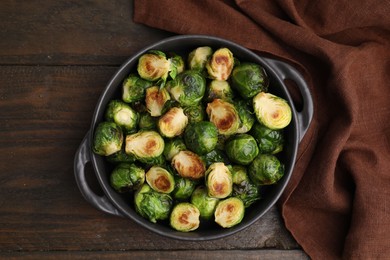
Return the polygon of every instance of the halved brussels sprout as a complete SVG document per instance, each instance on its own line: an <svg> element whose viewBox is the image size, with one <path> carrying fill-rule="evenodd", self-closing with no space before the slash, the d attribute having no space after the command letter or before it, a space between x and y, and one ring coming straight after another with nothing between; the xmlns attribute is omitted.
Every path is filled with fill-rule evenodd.
<svg viewBox="0 0 390 260"><path fill-rule="evenodd" d="M169 74L172 79L174 79L177 75L185 70L185 63L183 58L179 55L175 53L170 53L170 57L169 59L171 63L171 70Z"/></svg>
<svg viewBox="0 0 390 260"><path fill-rule="evenodd" d="M105 113L105 117L106 121L110 121L114 122L121 127L125 134L126 133L130 133L135 131L138 123L139 116L137 112L133 110L130 106L122 101L118 100L111 100L108 104Z"/></svg>
<svg viewBox="0 0 390 260"><path fill-rule="evenodd" d="M201 158L196 154L190 151L181 151L175 155L172 159L172 165L181 177L188 178L195 180L198 180L204 177L204 174L206 170L205 165Z"/></svg>
<svg viewBox="0 0 390 260"><path fill-rule="evenodd" d="M219 201L219 199L218 198L210 197L208 194L207 189L205 186L201 185L196 188L193 192L191 196L191 203L197 207L199 209L200 213L200 217L207 220L212 218L214 214L215 210L216 207Z"/></svg>
<svg viewBox="0 0 390 260"><path fill-rule="evenodd" d="M181 138L177 137L175 138L166 140L164 149L163 154L166 160L171 161L174 156L181 151L186 150L187 150L186 146L184 142Z"/></svg>
<svg viewBox="0 0 390 260"><path fill-rule="evenodd" d="M199 227L200 223L200 218L199 220L200 215L199 211L196 206L195 206L190 203L186 202L182 202L176 205L175 205L171 213L170 218L170 226L176 230L183 232L189 232L195 230Z"/></svg>
<svg viewBox="0 0 390 260"><path fill-rule="evenodd" d="M188 63L189 69L193 70L202 71L205 69L206 64L208 60L211 56L213 52L210 46L203 46L195 49L189 53L188 58Z"/></svg>
<svg viewBox="0 0 390 260"><path fill-rule="evenodd" d="M171 194L172 197L177 200L182 201L186 200L190 198L197 185L197 181L196 181L176 175L174 176L175 182L175 187Z"/></svg>
<svg viewBox="0 0 390 260"><path fill-rule="evenodd" d="M170 101L170 96L168 92L165 88L160 89L159 87L155 86L148 88L146 91L145 103L148 111L153 117L157 117L162 115L162 110L165 104L169 99Z"/></svg>
<svg viewBox="0 0 390 260"><path fill-rule="evenodd" d="M180 107L173 107L167 112L162 116L160 118L158 121L158 128L161 134L165 137L171 138L182 134L188 123L188 118L184 113L183 109Z"/></svg>
<svg viewBox="0 0 390 260"><path fill-rule="evenodd" d="M125 149L126 153L134 155L140 162L147 163L151 163L155 162L158 157L162 155L164 148L164 141L160 134L154 131L142 131L126 136Z"/></svg>
<svg viewBox="0 0 390 260"><path fill-rule="evenodd" d="M237 133L241 123L240 120L239 115L234 105L226 101L220 99L216 99L207 105L206 112L211 122L217 127L220 134L225 135L231 135Z"/></svg>
<svg viewBox="0 0 390 260"><path fill-rule="evenodd" d="M233 188L232 175L230 170L225 164L221 162L211 164L205 173L205 182L209 196L220 199L228 197L232 192Z"/></svg>
<svg viewBox="0 0 390 260"><path fill-rule="evenodd" d="M145 172L143 168L139 167L134 164L130 163L122 163L117 165L111 173L110 178L110 184L114 189L120 193L123 193L137 190L144 184L145 178Z"/></svg>
<svg viewBox="0 0 390 260"><path fill-rule="evenodd" d="M246 165L250 164L257 155L258 155L259 151L257 143L255 139L251 135L247 134L237 134L227 141L225 145L225 150L228 157L232 162L237 163L242 165Z"/></svg>
<svg viewBox="0 0 390 260"><path fill-rule="evenodd" d="M149 81L142 79L136 75L131 74L123 81L122 90L122 100L127 103L131 103L143 100L145 97L145 90L153 85L150 81Z"/></svg>
<svg viewBox="0 0 390 260"><path fill-rule="evenodd" d="M234 60L233 53L227 48L221 48L217 50L216 50L206 64L206 68L210 78L212 79L223 80L227 80L229 77L232 71L234 64Z"/></svg>
<svg viewBox="0 0 390 260"><path fill-rule="evenodd" d="M287 101L281 98L270 93L261 92L253 98L253 105L256 116L259 122L264 125L273 130L278 129L282 129L286 127L291 121L292 117L292 113L291 108Z"/></svg>
<svg viewBox="0 0 390 260"><path fill-rule="evenodd" d="M214 150L206 154L201 156L202 159L206 164L207 169L211 164L212 164L216 162L226 162L226 156L222 151L218 149L214 149Z"/></svg>
<svg viewBox="0 0 390 260"><path fill-rule="evenodd" d="M147 53L141 55L138 61L137 71L141 78L150 81L156 81L160 80L162 85L164 85L167 79L169 74L168 74L171 70L171 62L167 58L165 54L161 51L156 50L152 50Z"/></svg>
<svg viewBox="0 0 390 260"><path fill-rule="evenodd" d="M253 63L242 63L233 69L231 77L232 87L234 89L240 94L243 99L249 99L253 97L260 92L266 92L268 88L269 80L267 75L263 67L257 64Z"/></svg>
<svg viewBox="0 0 390 260"><path fill-rule="evenodd" d="M231 168L233 168L232 172L233 180L233 191L232 196L240 199L243 201L245 208L249 207L251 205L256 201L260 199L261 197L259 190L259 187L252 182L249 177L248 177L246 168L243 166L235 165Z"/></svg>
<svg viewBox="0 0 390 260"><path fill-rule="evenodd" d="M202 104L197 104L199 105L183 107L185 115L188 117L189 123L193 123L203 121L205 117L205 112L204 108Z"/></svg>
<svg viewBox="0 0 390 260"><path fill-rule="evenodd" d="M138 128L141 130L150 130L157 129L157 121L158 121L157 117L155 117L151 116L149 112L144 112L139 115L139 117Z"/></svg>
<svg viewBox="0 0 390 260"><path fill-rule="evenodd" d="M175 187L175 183L173 175L167 170L162 167L158 166L152 166L146 173L145 178L146 176L146 181L149 185L150 187L156 191L163 193L171 193Z"/></svg>
<svg viewBox="0 0 390 260"><path fill-rule="evenodd" d="M155 223L159 220L164 220L168 219L173 205L173 201L170 195L164 193L160 193L152 189L149 185L145 183L135 194L134 199L136 212L153 223Z"/></svg>
<svg viewBox="0 0 390 260"><path fill-rule="evenodd" d="M104 121L104 122L99 123L95 130L92 147L93 152L99 155L108 156L117 152L120 151L123 143L123 133L121 127L113 122L108 122Z"/></svg>
<svg viewBox="0 0 390 260"><path fill-rule="evenodd" d="M259 154L251 163L248 168L248 174L250 179L257 185L270 185L275 183L283 177L284 173L284 166L278 159L278 158L273 155L265 154Z"/></svg>
<svg viewBox="0 0 390 260"><path fill-rule="evenodd" d="M207 101L211 101L215 99L220 99L229 101L233 99L234 95L232 90L227 80L213 80L208 84L207 93Z"/></svg>
<svg viewBox="0 0 390 260"><path fill-rule="evenodd" d="M250 134L254 137L258 144L259 150L260 153L267 154L275 154L280 152L283 150L284 140L284 136L283 131L282 129L278 130L273 130L259 123L255 123L250 132Z"/></svg>
<svg viewBox="0 0 390 260"><path fill-rule="evenodd" d="M117 152L106 157L106 160L111 163L113 164L126 163L131 163L135 161L136 160L134 156L126 153L123 145L121 149L121 150Z"/></svg>
<svg viewBox="0 0 390 260"><path fill-rule="evenodd" d="M192 70L186 70L178 75L176 78L168 82L166 86L173 99L180 103L183 106L193 106L197 105L202 99L204 95L206 87L206 82L205 78L200 74L202 73Z"/></svg>
<svg viewBox="0 0 390 260"><path fill-rule="evenodd" d="M238 198L235 197L231 197L226 199L219 202L217 206L214 214L215 218L215 222L224 228L229 228L238 224L241 222L244 216L245 212L245 208L243 202Z"/></svg>
<svg viewBox="0 0 390 260"><path fill-rule="evenodd" d="M186 146L192 151L198 154L198 155L202 155L208 153L214 149L218 141L218 130L214 124L210 122L206 121L200 121L202 122L193 123L189 125L186 129L184 133L184 139Z"/></svg>
<svg viewBox="0 0 390 260"><path fill-rule="evenodd" d="M252 127L256 120L254 113L252 110L252 106L248 104L248 103L241 99L235 102L235 106L237 111L238 112L241 123L239 128L236 133L247 133Z"/></svg>

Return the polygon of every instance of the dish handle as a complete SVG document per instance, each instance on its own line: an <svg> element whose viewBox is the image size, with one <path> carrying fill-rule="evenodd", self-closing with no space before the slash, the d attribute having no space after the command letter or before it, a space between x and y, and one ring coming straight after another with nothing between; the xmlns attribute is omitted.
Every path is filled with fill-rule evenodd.
<svg viewBox="0 0 390 260"><path fill-rule="evenodd" d="M271 67L278 68L273 71L280 77L284 80L288 79L294 81L299 90L302 97L303 102L303 106L301 111L297 111L298 126L299 134L299 141L301 141L309 127L314 113L313 99L311 95L310 90L305 80L301 74L295 68L288 64L284 62L277 60L269 58L264 58Z"/></svg>
<svg viewBox="0 0 390 260"><path fill-rule="evenodd" d="M85 166L91 161L89 149L90 148L89 141L89 132L88 132L81 143L76 153L74 161L74 171L76 182L81 193L86 201L88 202L97 209L106 213L118 216L123 216L110 202L106 196L100 196L95 193L90 187L86 179L85 170Z"/></svg>

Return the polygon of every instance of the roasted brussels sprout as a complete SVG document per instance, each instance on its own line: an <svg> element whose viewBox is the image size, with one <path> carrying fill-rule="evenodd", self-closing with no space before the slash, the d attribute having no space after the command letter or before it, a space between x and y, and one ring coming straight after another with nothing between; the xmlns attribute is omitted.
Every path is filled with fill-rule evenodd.
<svg viewBox="0 0 390 260"><path fill-rule="evenodd" d="M235 102L235 106L237 111L239 115L240 121L241 123L239 128L236 133L247 133L252 127L256 120L255 116L252 110L252 106L248 104L248 103L241 99Z"/></svg>
<svg viewBox="0 0 390 260"><path fill-rule="evenodd" d="M180 107L173 107L167 112L162 116L160 118L158 121L158 128L161 134L162 135L169 138L181 135L186 127L188 123L188 118L184 113L183 109Z"/></svg>
<svg viewBox="0 0 390 260"><path fill-rule="evenodd" d="M228 140L225 145L225 150L228 157L232 162L237 163L242 165L246 165L250 164L257 155L258 155L259 151L257 143L255 139L251 135L247 134L237 134Z"/></svg>
<svg viewBox="0 0 390 260"><path fill-rule="evenodd" d="M202 122L193 123L189 125L186 129L184 133L184 140L186 147L199 155L203 155L212 151L215 147L218 141L218 130L214 124L210 122L206 121L200 121Z"/></svg>
<svg viewBox="0 0 390 260"><path fill-rule="evenodd" d="M195 230L199 227L200 223L200 218L199 220L200 215L199 211L196 206L195 206L190 203L186 202L182 202L176 205L175 205L171 213L170 218L170 226L176 230L183 232L189 232Z"/></svg>
<svg viewBox="0 0 390 260"><path fill-rule="evenodd" d="M203 104L197 104L199 105L183 107L185 115L188 117L189 123L193 123L203 121L205 117L205 111L203 106L201 105Z"/></svg>
<svg viewBox="0 0 390 260"><path fill-rule="evenodd" d="M197 185L197 181L196 181L176 175L174 177L175 181L175 185L174 189L171 194L172 197L177 200L182 201L186 200L190 198Z"/></svg>
<svg viewBox="0 0 390 260"><path fill-rule="evenodd" d="M234 105L226 101L220 99L216 99L207 105L206 112L208 116L210 121L217 127L220 134L225 135L229 135L236 134L241 124L240 120L239 115Z"/></svg>
<svg viewBox="0 0 390 260"><path fill-rule="evenodd" d="M208 194L207 189L205 186L201 185L196 188L193 192L191 196L191 203L196 206L199 210L200 212L200 217L207 220L211 219L214 215L215 209L219 201L219 199L218 198L210 197Z"/></svg>
<svg viewBox="0 0 390 260"><path fill-rule="evenodd" d="M192 70L186 70L178 75L176 78L168 82L166 86L173 99L180 103L183 106L194 106L198 104L202 99L204 95L206 87L206 82L205 78L200 74L202 73Z"/></svg>
<svg viewBox="0 0 390 260"><path fill-rule="evenodd" d="M127 103L131 103L143 100L145 97L145 90L153 85L150 81L149 81L142 79L136 75L132 74L131 73L124 81L122 87L122 100Z"/></svg>
<svg viewBox="0 0 390 260"><path fill-rule="evenodd" d="M227 80L213 80L208 84L207 93L207 101L211 101L215 99L220 99L230 101L233 99L234 95L232 90Z"/></svg>
<svg viewBox="0 0 390 260"><path fill-rule="evenodd" d="M206 64L208 60L211 56L213 52L211 48L208 46L203 46L195 49L189 53L188 58L188 63L189 69L193 70L202 71L205 69Z"/></svg>
<svg viewBox="0 0 390 260"><path fill-rule="evenodd" d="M232 192L233 186L232 179L232 175L230 170L225 164L221 162L211 164L205 173L205 182L209 196L220 199L228 197Z"/></svg>
<svg viewBox="0 0 390 260"><path fill-rule="evenodd" d="M162 115L162 111L166 102L170 100L170 96L168 92L165 88L159 89L159 87L155 86L154 86L147 89L146 92L145 102L147 109L151 116L156 117L160 116Z"/></svg>
<svg viewBox="0 0 390 260"><path fill-rule="evenodd" d="M143 168L139 167L134 164L130 163L120 163L115 167L111 173L110 178L110 184L114 189L120 193L128 192L137 190L144 184L145 178L145 172Z"/></svg>
<svg viewBox="0 0 390 260"><path fill-rule="evenodd" d="M146 180L150 187L156 191L163 193L171 193L175 187L175 183L173 175L167 170L162 167L158 166L153 166L146 172L145 176Z"/></svg>
<svg viewBox="0 0 390 260"><path fill-rule="evenodd" d="M260 92L266 92L268 89L269 80L263 67L257 64L251 63L242 63L233 69L231 77L232 87L234 89L240 94L243 99L249 99L253 97Z"/></svg>
<svg viewBox="0 0 390 260"><path fill-rule="evenodd" d="M130 106L122 101L118 100L111 100L108 104L105 113L105 117L106 121L110 121L114 122L121 127L124 133L130 133L135 132L138 122L139 116L137 112L133 110Z"/></svg>
<svg viewBox="0 0 390 260"><path fill-rule="evenodd" d="M217 206L214 214L215 218L215 222L224 228L229 228L238 224L241 222L244 216L245 212L245 208L243 202L238 198L234 197L230 197L219 202Z"/></svg>
<svg viewBox="0 0 390 260"><path fill-rule="evenodd" d="M136 212L137 212L143 217L154 223L155 223L159 220L164 220L168 219L173 205L173 201L170 195L165 193L161 193L154 190L146 183L135 193L134 199Z"/></svg>
<svg viewBox="0 0 390 260"><path fill-rule="evenodd" d="M188 178L195 180L198 180L204 177L204 174L206 170L205 165L201 158L196 154L190 151L181 151L175 155L172 159L172 165L181 177Z"/></svg>
<svg viewBox="0 0 390 260"><path fill-rule="evenodd" d="M283 150L284 140L284 136L283 131L282 129L278 130L273 130L259 123L255 123L250 132L250 134L254 137L258 144L259 150L260 153L267 154L275 154L280 152Z"/></svg>
<svg viewBox="0 0 390 260"><path fill-rule="evenodd" d="M215 149L210 152L206 154L201 156L202 159L205 163L207 168L212 164L216 162L223 162L225 163L227 161L226 156L222 151L218 149Z"/></svg>
<svg viewBox="0 0 390 260"><path fill-rule="evenodd" d="M243 166L237 165L235 165L231 168L233 168L232 172L233 182L233 191L232 196L240 199L243 201L245 208L246 208L253 204L253 203L261 198L259 187L252 182L249 177L248 177L246 168Z"/></svg>
<svg viewBox="0 0 390 260"><path fill-rule="evenodd" d="M170 53L170 57L169 60L171 63L171 70L169 74L171 78L175 78L177 75L185 70L185 63L183 58L179 55L175 53Z"/></svg>
<svg viewBox="0 0 390 260"><path fill-rule="evenodd" d="M174 156L181 151L186 150L187 150L186 146L184 142L180 137L175 137L177 138L168 139L165 143L163 154L166 160L171 161Z"/></svg>
<svg viewBox="0 0 390 260"><path fill-rule="evenodd" d="M284 174L284 166L278 159L278 158L273 155L265 154L259 154L251 163L248 168L248 173L249 177L253 182L254 184L259 185L270 185L275 183L281 179Z"/></svg>
<svg viewBox="0 0 390 260"><path fill-rule="evenodd" d="M117 152L121 150L122 145L123 141L123 134L122 129L118 125L113 122L107 122L105 121L98 124L95 130L92 147L93 152L99 155L108 156Z"/></svg>
<svg viewBox="0 0 390 260"><path fill-rule="evenodd" d="M291 108L287 102L287 101L281 98L270 93L261 92L253 98L253 105L254 109L258 122L264 125L273 130L285 128L291 121L292 117L292 113Z"/></svg>
<svg viewBox="0 0 390 260"><path fill-rule="evenodd" d="M168 77L169 73L172 69L172 63L167 58L165 53L161 51L156 50L152 50L147 53L141 55L138 61L137 71L141 78L150 81L159 81L157 85L165 86L164 85Z"/></svg>
<svg viewBox="0 0 390 260"><path fill-rule="evenodd" d="M106 157L106 160L111 163L113 164L126 163L131 163L135 161L136 160L134 156L126 153L123 145L121 149L121 150L117 152Z"/></svg>
<svg viewBox="0 0 390 260"><path fill-rule="evenodd" d="M140 114L139 113L139 117L138 128L141 130L150 130L157 129L157 124L158 118L156 117L150 116L152 115L148 112L144 112Z"/></svg>
<svg viewBox="0 0 390 260"><path fill-rule="evenodd" d="M234 64L234 60L233 53L227 48L221 48L217 50L216 50L206 64L206 68L209 76L211 79L222 80L227 80L229 77L232 71Z"/></svg>
<svg viewBox="0 0 390 260"><path fill-rule="evenodd" d="M159 161L159 157L163 155L162 154L164 149L164 141L160 134L154 131L142 131L126 136L125 149L126 153L134 155L137 160L144 163L150 164Z"/></svg>

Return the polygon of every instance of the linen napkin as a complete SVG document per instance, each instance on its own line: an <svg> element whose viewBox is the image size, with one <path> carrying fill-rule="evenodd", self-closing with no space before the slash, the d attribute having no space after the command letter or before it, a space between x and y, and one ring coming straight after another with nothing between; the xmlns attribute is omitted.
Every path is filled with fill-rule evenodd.
<svg viewBox="0 0 390 260"><path fill-rule="evenodd" d="M355 259L390 258L390 62L390 2L381 0L360 1L340 0L319 1L307 0L296 1L288 0L238 0L234 1L198 0L177 1L173 0L134 0L134 22L181 34L206 34L222 37L238 43L262 55L268 55L286 61L301 71L310 86L315 105L314 118L308 131L300 144L295 168L291 180L279 202L280 209L286 226L308 255L314 259Z"/></svg>

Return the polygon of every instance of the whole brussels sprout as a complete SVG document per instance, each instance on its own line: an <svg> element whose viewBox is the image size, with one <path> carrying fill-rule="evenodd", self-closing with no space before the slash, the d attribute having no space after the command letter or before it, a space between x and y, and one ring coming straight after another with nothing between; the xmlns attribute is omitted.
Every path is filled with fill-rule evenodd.
<svg viewBox="0 0 390 260"><path fill-rule="evenodd" d="M127 103L131 103L143 100L145 97L145 90L153 85L150 81L149 81L142 79L136 75L132 74L131 74L123 81L122 90L122 100Z"/></svg>
<svg viewBox="0 0 390 260"><path fill-rule="evenodd" d="M199 227L200 223L200 218L199 220L200 214L198 208L190 203L186 202L182 202L176 205L175 205L171 213L170 218L170 226L176 230L183 232L189 232L195 230Z"/></svg>
<svg viewBox="0 0 390 260"><path fill-rule="evenodd" d="M174 168L181 177L188 178L194 180L198 180L204 177L205 172L206 170L205 165L201 158L196 154L190 151L181 151L175 155L172 159L171 163Z"/></svg>
<svg viewBox="0 0 390 260"><path fill-rule="evenodd" d="M256 140L252 136L248 134L237 134L227 141L225 145L226 153L228 157L232 162L237 163L242 165L246 165L250 164L257 155L258 155L259 151Z"/></svg>
<svg viewBox="0 0 390 260"><path fill-rule="evenodd" d="M117 152L121 150L122 145L123 141L123 133L121 127L113 122L107 122L105 121L98 124L95 130L92 147L93 152L99 155L108 156Z"/></svg>
<svg viewBox="0 0 390 260"><path fill-rule="evenodd" d="M193 70L202 71L204 70L207 62L211 56L213 52L210 46L203 46L195 49L189 53L188 58L188 63L189 69Z"/></svg>
<svg viewBox="0 0 390 260"><path fill-rule="evenodd" d="M184 110L180 107L173 107L167 112L162 116L160 118L158 121L158 128L162 136L170 138L181 135L186 127L188 123L188 117L184 114Z"/></svg>
<svg viewBox="0 0 390 260"><path fill-rule="evenodd" d="M239 115L234 105L226 101L220 99L216 99L207 105L206 112L208 116L210 121L218 128L218 132L223 135L229 135L236 134L241 124L240 120Z"/></svg>
<svg viewBox="0 0 390 260"><path fill-rule="evenodd" d="M134 199L136 212L153 223L155 223L159 220L164 220L168 219L173 205L173 201L170 195L164 193L160 193L152 189L149 185L145 183L135 194Z"/></svg>
<svg viewBox="0 0 390 260"><path fill-rule="evenodd" d="M241 124L238 130L237 129L237 133L247 133L252 127L256 120L255 116L252 110L252 106L248 105L248 103L241 99L235 102L235 106L237 111L238 112Z"/></svg>
<svg viewBox="0 0 390 260"><path fill-rule="evenodd" d="M106 160L110 163L114 164L125 163L131 163L135 161L136 160L134 156L129 154L126 154L124 147L122 146L121 150L117 152L106 157Z"/></svg>
<svg viewBox="0 0 390 260"><path fill-rule="evenodd" d="M173 99L180 103L183 106L193 106L197 105L202 99L205 93L206 85L206 81L204 77L203 77L201 73L193 70L186 70L178 75L175 79L168 82L167 84L167 88Z"/></svg>
<svg viewBox="0 0 390 260"><path fill-rule="evenodd" d="M191 196L191 203L197 207L199 209L200 213L200 217L207 220L211 219L214 215L215 209L219 201L219 199L218 198L210 197L208 194L207 189L205 186L201 185L201 186L196 187Z"/></svg>
<svg viewBox="0 0 390 260"><path fill-rule="evenodd" d="M174 177L175 181L175 185L174 189L171 194L172 197L177 200L182 201L189 199L194 191L197 185L197 182L193 180L176 175Z"/></svg>
<svg viewBox="0 0 390 260"><path fill-rule="evenodd" d="M292 113L291 108L287 102L287 101L281 98L270 93L261 92L253 98L253 105L254 109L258 122L264 125L273 130L278 129L282 129L286 127L291 121L292 117Z"/></svg>
<svg viewBox="0 0 390 260"><path fill-rule="evenodd" d="M234 197L230 197L219 202L217 206L214 214L215 218L215 222L224 228L229 228L238 224L242 221L243 217L244 217L245 211L244 203L238 198Z"/></svg>
<svg viewBox="0 0 390 260"><path fill-rule="evenodd" d="M253 97L260 92L266 92L268 88L269 80L263 67L257 64L253 63L242 63L233 69L231 77L232 87L234 89L240 94L243 99L249 99Z"/></svg>
<svg viewBox="0 0 390 260"><path fill-rule="evenodd" d="M166 160L171 161L174 156L181 151L186 150L187 150L186 146L184 142L180 137L175 137L177 138L168 139L165 143L163 154Z"/></svg>
<svg viewBox="0 0 390 260"><path fill-rule="evenodd" d="M202 104L197 104L199 105L192 106L188 106L183 108L185 114L188 118L189 123L193 123L203 121L205 117L205 110Z"/></svg>
<svg viewBox="0 0 390 260"><path fill-rule="evenodd" d="M192 151L199 155L203 155L212 151L215 147L218 141L218 130L214 124L210 122L206 121L200 121L202 122L193 123L189 125L186 129L184 133L184 141L187 147Z"/></svg>
<svg viewBox="0 0 390 260"><path fill-rule="evenodd" d="M163 139L158 132L151 131L143 131L133 134L126 136L125 147L125 151L126 153L134 155L137 160L146 164L155 163L162 154L164 150L164 146L165 144Z"/></svg>
<svg viewBox="0 0 390 260"><path fill-rule="evenodd" d="M232 179L232 175L230 170L225 164L221 162L211 164L205 173L205 183L207 188L208 194L211 197L222 199L228 197L232 192L233 186Z"/></svg>
<svg viewBox="0 0 390 260"><path fill-rule="evenodd" d="M232 71L234 64L234 60L233 53L227 48L221 48L217 50L216 50L206 64L206 68L209 76L211 79L222 80L227 80L229 77Z"/></svg>
<svg viewBox="0 0 390 260"><path fill-rule="evenodd" d="M150 130L157 129L157 121L158 121L157 117L153 117L149 112L144 112L139 115L139 117L138 128L141 130Z"/></svg>
<svg viewBox="0 0 390 260"><path fill-rule="evenodd" d="M284 166L274 155L264 154L259 154L251 163L248 168L248 173L249 177L253 182L254 184L259 185L270 185L275 183L283 177L284 173Z"/></svg>
<svg viewBox="0 0 390 260"><path fill-rule="evenodd" d="M156 117L158 117L162 115L162 111L166 102L170 100L170 96L168 92L165 88L160 89L160 88L156 86L153 86L147 89L146 90L146 94L145 101L146 107L151 116Z"/></svg>
<svg viewBox="0 0 390 260"><path fill-rule="evenodd" d="M108 104L105 113L105 117L106 121L110 121L114 122L121 127L124 133L131 133L135 131L138 123L139 116L137 112L133 110L130 106L122 101L118 100L111 100Z"/></svg>
<svg viewBox="0 0 390 260"><path fill-rule="evenodd" d="M283 150L284 140L284 136L283 131L282 129L278 130L273 130L259 123L255 123L250 132L250 134L254 137L258 144L259 150L260 153L267 154L275 154L280 152Z"/></svg>
<svg viewBox="0 0 390 260"><path fill-rule="evenodd" d="M213 80L208 84L207 93L207 100L211 102L212 100L216 99L220 99L229 101L233 99L234 95L232 90L227 80Z"/></svg>
<svg viewBox="0 0 390 260"><path fill-rule="evenodd" d="M153 166L146 172L145 176L146 180L150 187L156 191L163 193L171 193L175 187L175 183L173 175L167 170L162 167L158 166Z"/></svg>
<svg viewBox="0 0 390 260"><path fill-rule="evenodd" d="M226 163L227 161L226 155L220 150L219 149L215 149L210 152L206 154L201 156L202 159L206 164L207 169L211 164L212 164L216 162L222 162Z"/></svg>
<svg viewBox="0 0 390 260"><path fill-rule="evenodd" d="M232 174L233 180L233 191L232 196L240 199L243 201L245 208L247 208L255 202L261 198L259 187L252 182L249 177L248 177L246 168L243 166L235 165L231 168L233 168Z"/></svg>
<svg viewBox="0 0 390 260"><path fill-rule="evenodd" d="M130 191L134 191L140 188L144 184L145 178L145 172L143 168L139 167L134 164L130 163L119 163L114 169L111 173L110 178L110 184L114 189L120 193L128 192Z"/></svg>

